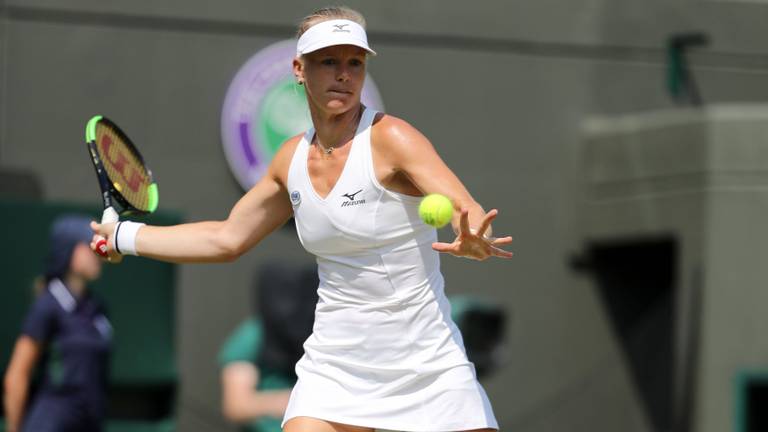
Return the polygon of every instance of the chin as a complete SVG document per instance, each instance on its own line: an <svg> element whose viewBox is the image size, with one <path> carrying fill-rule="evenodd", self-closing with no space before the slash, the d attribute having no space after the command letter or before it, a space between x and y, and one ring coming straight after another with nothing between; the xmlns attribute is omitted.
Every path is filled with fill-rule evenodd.
<svg viewBox="0 0 768 432"><path fill-rule="evenodd" d="M331 112L336 113L342 113L347 111L353 108L359 104L359 100L357 103L352 99L348 100L343 100L336 99L329 101L326 105L326 109Z"/></svg>

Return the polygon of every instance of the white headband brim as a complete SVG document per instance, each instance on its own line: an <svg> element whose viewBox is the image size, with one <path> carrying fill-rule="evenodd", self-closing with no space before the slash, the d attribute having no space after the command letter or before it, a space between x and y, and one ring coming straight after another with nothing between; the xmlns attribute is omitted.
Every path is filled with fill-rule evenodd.
<svg viewBox="0 0 768 432"><path fill-rule="evenodd" d="M301 35L297 43L297 55L301 55L310 53L326 47L338 45L350 45L357 46L364 49L374 56L377 53L369 47L366 33L362 26L350 20L340 19L334 20L324 21L314 25Z"/></svg>

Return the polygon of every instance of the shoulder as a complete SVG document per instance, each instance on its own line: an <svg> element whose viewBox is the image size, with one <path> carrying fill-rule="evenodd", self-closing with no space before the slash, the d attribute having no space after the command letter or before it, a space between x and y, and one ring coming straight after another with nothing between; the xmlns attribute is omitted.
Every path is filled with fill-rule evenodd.
<svg viewBox="0 0 768 432"><path fill-rule="evenodd" d="M283 143L275 154L270 166L270 170L275 179L284 182L287 178L288 171L294 154L299 143L305 134L301 133L290 138Z"/></svg>
<svg viewBox="0 0 768 432"><path fill-rule="evenodd" d="M249 343L256 340L260 340L263 330L261 320L251 317L241 322L231 335L232 339L240 342L244 341Z"/></svg>
<svg viewBox="0 0 768 432"><path fill-rule="evenodd" d="M372 125L371 134L373 138L385 145L390 145L408 139L423 137L420 131L408 122L400 118L384 113L378 113Z"/></svg>
<svg viewBox="0 0 768 432"><path fill-rule="evenodd" d="M229 336L222 347L219 353L219 364L222 366L235 362L244 361L255 361L260 350L263 337L263 330L260 320L254 318L250 318L242 322Z"/></svg>
<svg viewBox="0 0 768 432"><path fill-rule="evenodd" d="M39 342L43 342L49 339L53 330L58 324L63 309L53 295L47 289L37 297L28 312L22 325L22 333L30 337Z"/></svg>
<svg viewBox="0 0 768 432"><path fill-rule="evenodd" d="M46 288L35 298L30 309L30 313L44 314L48 315L55 314L58 310L62 309L62 307L50 291Z"/></svg>
<svg viewBox="0 0 768 432"><path fill-rule="evenodd" d="M374 151L378 154L382 155L387 159L395 162L404 158L409 158L423 150L432 148L432 145L428 138L415 127L408 122L400 118L386 114L377 114L377 116L371 129L371 144Z"/></svg>

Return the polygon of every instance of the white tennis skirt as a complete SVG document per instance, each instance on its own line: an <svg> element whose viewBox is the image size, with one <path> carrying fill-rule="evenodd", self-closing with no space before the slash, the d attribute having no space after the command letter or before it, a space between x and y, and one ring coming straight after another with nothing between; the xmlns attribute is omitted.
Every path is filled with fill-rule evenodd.
<svg viewBox="0 0 768 432"><path fill-rule="evenodd" d="M431 371L415 373L394 368L384 371L359 367L352 382L359 382L360 378L372 385L362 393L357 385L345 387L345 376L349 373L329 364L313 365L305 356L297 365L298 382L293 389L282 425L292 418L304 416L355 426L413 432L460 431L487 428L498 429L498 424L494 416L488 397L476 378L473 365L468 363L440 371ZM382 380L385 376L395 381Z"/></svg>

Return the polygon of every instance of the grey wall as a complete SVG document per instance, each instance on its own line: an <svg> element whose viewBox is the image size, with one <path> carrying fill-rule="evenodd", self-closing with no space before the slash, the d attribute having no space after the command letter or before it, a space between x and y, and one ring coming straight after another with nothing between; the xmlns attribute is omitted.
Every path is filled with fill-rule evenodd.
<svg viewBox="0 0 768 432"><path fill-rule="evenodd" d="M443 265L449 293L471 291L492 298L512 312L508 358L503 369L485 383L504 431L650 430L591 282L569 271L566 258L579 248L577 206L582 196L577 169L581 122L588 116L670 107L664 88L664 39L668 33L693 29L710 31L714 44L693 56L696 73L707 101L768 101L768 6L759 4L709 0L667 1L591 0L462 2L438 0L382 2L348 1L368 17L371 42L380 54L369 65L389 112L411 122L425 133L482 204L501 210L494 231L515 235L513 261L471 262L444 257ZM279 2L228 0L213 2L187 0L103 2L84 0L6 0L0 33L3 37L0 61L0 165L33 170L42 178L48 199L96 202L97 190L82 147L83 123L96 112L118 119L141 145L158 177L163 207L182 210L189 220L223 218L242 192L228 171L219 140L219 117L224 94L235 72L256 50L292 34L294 23L322 3L307 1ZM311 262L291 233L278 232L235 264L184 266L181 271L178 340L181 375L180 431L222 430L224 424L218 413L219 395L215 354L224 336L248 313L250 283L255 267L269 257L286 257Z"/></svg>
<svg viewBox="0 0 768 432"><path fill-rule="evenodd" d="M7 129L4 123L6 116L5 112L7 103L5 102L6 98L6 87L7 87L5 79L6 75L6 68L7 44L8 44L6 19L4 11L5 7L5 0L0 0L0 143L5 142L4 135ZM2 155L0 155L0 161L2 161Z"/></svg>

